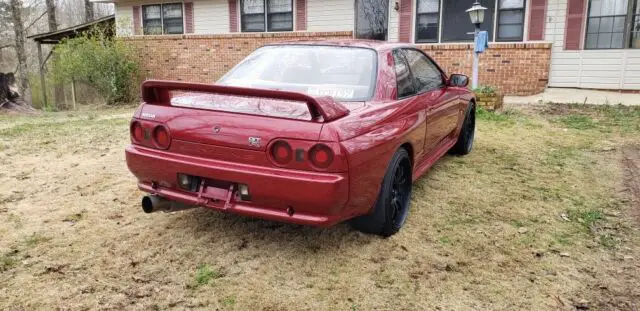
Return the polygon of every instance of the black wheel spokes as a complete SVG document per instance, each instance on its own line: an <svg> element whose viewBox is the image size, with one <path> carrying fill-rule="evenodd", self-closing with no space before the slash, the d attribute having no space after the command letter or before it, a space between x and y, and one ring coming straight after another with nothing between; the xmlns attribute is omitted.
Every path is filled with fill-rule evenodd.
<svg viewBox="0 0 640 311"><path fill-rule="evenodd" d="M410 190L409 187L408 178L406 175L406 171L404 166L399 166L396 171L394 175L394 179L392 187L391 199L392 215L392 220L395 225L400 225L404 218L406 211L407 202L408 194Z"/></svg>

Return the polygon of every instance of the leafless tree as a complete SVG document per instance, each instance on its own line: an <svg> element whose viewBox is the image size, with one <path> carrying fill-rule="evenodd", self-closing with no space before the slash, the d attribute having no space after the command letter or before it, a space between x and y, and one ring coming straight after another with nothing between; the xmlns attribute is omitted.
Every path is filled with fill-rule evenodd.
<svg viewBox="0 0 640 311"><path fill-rule="evenodd" d="M58 27L56 16L56 7L55 0L45 0L46 4L48 20L49 31L55 31L59 28Z"/></svg>
<svg viewBox="0 0 640 311"><path fill-rule="evenodd" d="M10 0L10 4L15 40L15 48L17 56L18 65L19 81L18 86L21 94L28 98L28 92L29 86L27 62L27 57L25 51L25 36L22 18L22 4L21 0Z"/></svg>

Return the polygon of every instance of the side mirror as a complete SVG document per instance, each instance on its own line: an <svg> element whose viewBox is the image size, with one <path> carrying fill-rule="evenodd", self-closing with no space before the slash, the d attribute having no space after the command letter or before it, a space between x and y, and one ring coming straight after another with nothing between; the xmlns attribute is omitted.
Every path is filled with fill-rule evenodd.
<svg viewBox="0 0 640 311"><path fill-rule="evenodd" d="M465 75L461 74L453 74L449 77L448 84L449 86L456 87L465 87L467 86L469 82L469 78Z"/></svg>

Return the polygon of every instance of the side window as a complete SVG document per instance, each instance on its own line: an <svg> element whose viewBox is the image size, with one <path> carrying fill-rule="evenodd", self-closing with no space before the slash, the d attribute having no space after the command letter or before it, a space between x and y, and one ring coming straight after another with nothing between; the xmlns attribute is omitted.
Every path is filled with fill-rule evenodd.
<svg viewBox="0 0 640 311"><path fill-rule="evenodd" d="M416 50L406 49L404 51L411 71L414 77L416 85L416 91L420 93L441 88L444 86L444 80L441 72L433 62L422 53Z"/></svg>
<svg viewBox="0 0 640 311"><path fill-rule="evenodd" d="M408 66L403 52L399 50L394 50L393 52L395 73L396 73L397 87L397 97L402 98L413 95L416 93L415 87L411 73Z"/></svg>

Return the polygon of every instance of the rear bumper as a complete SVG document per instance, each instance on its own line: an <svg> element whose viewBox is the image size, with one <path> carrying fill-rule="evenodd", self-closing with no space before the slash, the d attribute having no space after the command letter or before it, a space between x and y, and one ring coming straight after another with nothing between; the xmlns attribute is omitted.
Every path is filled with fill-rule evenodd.
<svg viewBox="0 0 640 311"><path fill-rule="evenodd" d="M216 209L242 215L290 223L318 226L331 226L350 217L342 214L348 200L348 175L344 173L325 173L291 170L250 165L189 156L152 149L135 145L131 145L126 148L126 159L129 169L138 179L138 186L140 190L182 203ZM229 192L226 202L203 199L198 193L183 190L176 185L178 173L248 185L252 201L243 201Z"/></svg>

